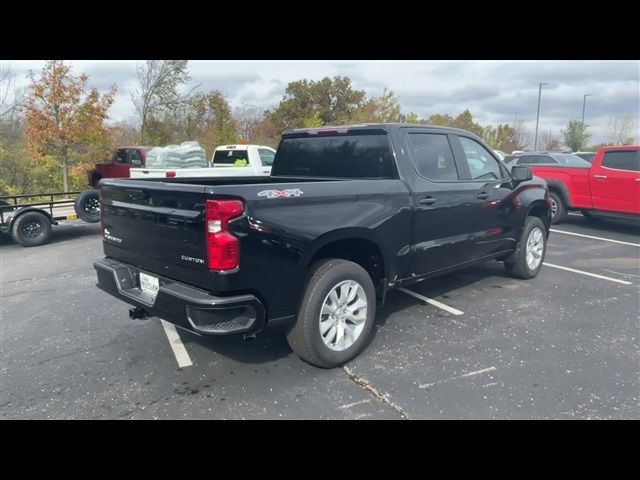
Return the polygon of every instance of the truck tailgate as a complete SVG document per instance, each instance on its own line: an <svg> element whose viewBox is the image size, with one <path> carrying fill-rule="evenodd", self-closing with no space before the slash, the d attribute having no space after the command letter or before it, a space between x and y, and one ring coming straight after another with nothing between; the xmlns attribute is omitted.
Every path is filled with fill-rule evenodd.
<svg viewBox="0 0 640 480"><path fill-rule="evenodd" d="M146 271L193 284L207 284L206 279L210 276L207 265L204 225L204 213L206 196L202 185L172 184L161 182L135 181L127 180L124 187L125 182L107 181L101 186L104 236L104 249L107 256L120 260Z"/></svg>

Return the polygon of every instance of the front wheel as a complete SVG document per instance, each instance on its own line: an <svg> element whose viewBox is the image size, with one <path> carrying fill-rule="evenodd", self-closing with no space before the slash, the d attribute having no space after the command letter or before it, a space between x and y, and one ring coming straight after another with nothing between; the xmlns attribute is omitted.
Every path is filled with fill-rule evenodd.
<svg viewBox="0 0 640 480"><path fill-rule="evenodd" d="M534 278L539 272L542 266L546 252L546 242L547 238L545 226L541 219L537 217L531 216L527 218L516 256L512 262L505 262L505 267L509 275L516 278L527 279Z"/></svg>
<svg viewBox="0 0 640 480"><path fill-rule="evenodd" d="M300 308L296 322L287 335L288 342L294 352L303 360L318 367L331 368L339 366L354 358L364 350L372 337L375 316L376 298L373 282L366 270L356 263L341 259L328 259L315 264L311 273Z"/></svg>

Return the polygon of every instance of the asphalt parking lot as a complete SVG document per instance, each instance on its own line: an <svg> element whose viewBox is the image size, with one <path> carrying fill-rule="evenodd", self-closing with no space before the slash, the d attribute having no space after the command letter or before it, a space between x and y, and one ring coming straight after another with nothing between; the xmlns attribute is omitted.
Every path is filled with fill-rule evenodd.
<svg viewBox="0 0 640 480"><path fill-rule="evenodd" d="M165 327L159 320L129 321L127 306L96 288L92 262L103 254L97 225L74 221L54 228L53 242L37 248L23 248L4 236L0 238L1 302L1 337L0 419L478 419L640 419L640 226L610 222L589 222L580 215L570 215L568 221L552 228L545 266L538 277L527 282L506 277L502 264L492 262L408 287L420 297L401 291L390 292L385 307L378 310L378 331L367 351L341 369L321 370L302 362L291 351L281 331L266 332L250 343L236 337L207 339Z"/></svg>

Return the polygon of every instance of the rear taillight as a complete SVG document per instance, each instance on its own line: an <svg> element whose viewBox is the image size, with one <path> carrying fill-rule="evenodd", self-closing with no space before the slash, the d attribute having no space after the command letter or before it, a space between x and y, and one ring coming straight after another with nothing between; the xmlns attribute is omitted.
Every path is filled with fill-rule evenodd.
<svg viewBox="0 0 640 480"><path fill-rule="evenodd" d="M101 234L104 239L104 223L103 202L103 197L102 190L100 189L98 190L99 202L99 208L100 220Z"/></svg>
<svg viewBox="0 0 640 480"><path fill-rule="evenodd" d="M244 211L243 202L236 200L207 200L205 210L205 228L206 242L208 266L210 270L229 270L238 267L240 258L239 244L238 239L231 234L228 230L229 221L242 215Z"/></svg>

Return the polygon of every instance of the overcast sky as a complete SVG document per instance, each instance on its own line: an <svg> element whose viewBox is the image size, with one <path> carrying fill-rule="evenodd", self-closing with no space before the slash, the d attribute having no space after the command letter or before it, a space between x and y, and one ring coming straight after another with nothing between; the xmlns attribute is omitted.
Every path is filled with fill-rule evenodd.
<svg viewBox="0 0 640 480"><path fill-rule="evenodd" d="M582 117L583 94L591 93L586 102L585 122L591 125L592 143L606 141L610 122L613 117L627 115L640 116L640 62L636 61L190 61L191 86L200 84L200 90L218 89L229 98L232 108L247 103L266 108L276 105L284 94L287 83L304 78L318 80L325 76L350 76L354 88L366 90L369 95L379 95L386 85L398 95L403 113L415 112L420 117L427 117L435 113L446 113L455 116L467 107L472 113L475 120L482 124L513 123L515 116L524 120L533 132L535 125L539 82L546 82L542 94L539 132L550 130L558 136L568 120ZM115 103L109 112L113 120L127 120L134 116L130 93L136 86L136 61L69 61L75 74L84 73L90 76L90 85L104 90L115 83L118 89ZM29 69L39 72L44 61L1 61L3 70L9 66L17 76L17 87L27 86ZM636 120L636 141L640 139L639 126Z"/></svg>

